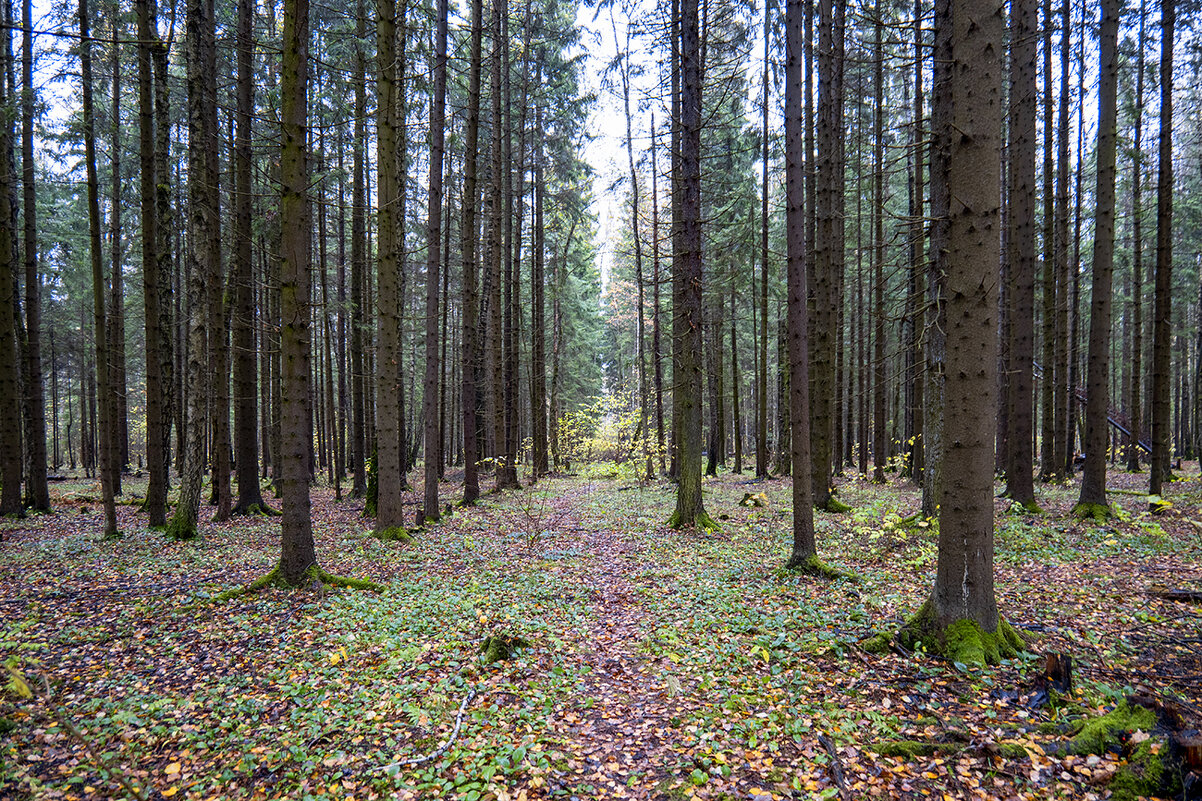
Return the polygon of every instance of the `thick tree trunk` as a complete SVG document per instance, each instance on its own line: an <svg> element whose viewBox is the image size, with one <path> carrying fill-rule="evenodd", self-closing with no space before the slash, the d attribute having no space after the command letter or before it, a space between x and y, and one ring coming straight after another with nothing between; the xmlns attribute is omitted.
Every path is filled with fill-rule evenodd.
<svg viewBox="0 0 1202 801"><path fill-rule="evenodd" d="M364 327L366 323L365 286L368 251L366 226L367 200L365 155L366 139L366 60L361 43L366 40L365 12L363 1L359 0L359 42L355 52L356 71L354 79L354 117L351 270L351 333L350 340L352 429L350 455L352 478L351 496L355 498L365 497L367 488L366 463L368 458L367 449L366 395Z"/></svg>
<svg viewBox="0 0 1202 801"><path fill-rule="evenodd" d="M205 402L211 378L205 359L209 335L207 292L216 275L215 233L220 230L215 201L216 145L217 135L216 118L214 23L212 0L189 0L186 19L188 48L189 206L189 233L187 293L188 322L185 378L187 382L186 449L178 504L169 528L170 535L178 540L196 537L205 447Z"/></svg>
<svg viewBox="0 0 1202 801"><path fill-rule="evenodd" d="M1109 380L1115 203L1115 173L1118 55L1117 38L1121 5L1117 0L1103 0L1099 40L1100 60L1095 237L1087 373L1087 394L1084 447L1086 456L1076 513L1092 516L1109 515L1106 496L1106 466L1108 435Z"/></svg>
<svg viewBox="0 0 1202 801"><path fill-rule="evenodd" d="M1132 275L1131 311L1132 349L1130 364L1132 379L1130 383L1128 401L1128 427L1131 433L1127 443L1127 469L1132 472L1140 471L1139 441L1143 420L1142 402L1144 382L1142 358L1143 354L1143 203L1142 194L1143 160L1142 141L1145 64L1144 47L1138 48L1137 60L1136 95L1134 107L1132 161ZM1145 42L1146 3L1140 2L1138 42Z"/></svg>
<svg viewBox="0 0 1202 801"><path fill-rule="evenodd" d="M669 524L675 527L712 527L712 522L705 510L701 491L702 423L701 395L702 267L700 144L702 93L698 8L698 0L680 0L680 56L681 66L679 176L678 180L680 224L677 246L674 293L679 300L674 305L674 407L679 413L675 440L678 458L677 504Z"/></svg>
<svg viewBox="0 0 1202 801"><path fill-rule="evenodd" d="M378 341L376 391L376 491L375 508L377 537L390 538L404 527L401 490L403 425L399 403L400 383L399 373L401 316L398 255L403 258L403 238L397 242L398 222L396 218L399 188L396 152L396 4L395 0L377 0L377 161L378 225L377 248L377 333Z"/></svg>
<svg viewBox="0 0 1202 801"><path fill-rule="evenodd" d="M282 410L280 485L283 508L279 579L288 586L300 585L317 565L312 529L309 492L310 404L310 327L309 323L311 240L306 142L307 101L306 96L309 29L308 0L284 0L283 47L281 78L281 275L280 279Z"/></svg>
<svg viewBox="0 0 1202 801"><path fill-rule="evenodd" d="M530 397L532 418L532 480L548 474L547 442L545 330L545 231L544 208L545 183L544 174L544 143L543 110L540 106L536 121L536 144L534 172L535 191L533 230L534 234L531 279L531 336L532 340ZM646 458L648 479L653 478L653 468L650 453ZM642 386L644 409L647 402L645 372ZM645 432L644 441L648 439Z"/></svg>
<svg viewBox="0 0 1202 801"><path fill-rule="evenodd" d="M110 357L110 371L114 408L114 430L116 457L112 465L114 494L122 495L121 474L129 465L129 435L127 397L124 308L123 240L122 211L124 203L122 188L122 151L124 147L122 136L121 113L122 81L118 47L110 47L111 94L110 125L111 174L110 247L109 349ZM119 4L110 9L112 37L115 43L120 37Z"/></svg>
<svg viewBox="0 0 1202 801"><path fill-rule="evenodd" d="M1069 422L1072 418L1075 393L1069 378L1069 359L1071 347L1068 326L1069 296L1068 228L1069 126L1069 66L1071 35L1071 2L1063 0L1061 11L1060 96L1057 123L1057 154L1055 199L1056 213L1054 237L1055 288L1054 369L1049 373L1049 366L1044 366L1044 383L1053 383L1054 419L1052 464L1040 468L1045 475L1064 478L1069 460Z"/></svg>
<svg viewBox="0 0 1202 801"><path fill-rule="evenodd" d="M884 105L883 74L884 70L883 27L881 0L877 0L875 40L873 139L873 258L874 266L873 293L875 298L873 316L874 323L873 384L873 483L882 484L886 481L884 469L887 456L885 336L886 328L884 294L885 290L884 265L885 255L884 210Z"/></svg>
<svg viewBox="0 0 1202 801"><path fill-rule="evenodd" d="M945 444L937 573L932 596L935 623L941 629L959 620L969 620L988 633L996 632L999 620L993 586L993 467L991 414L996 404L996 268L999 258L999 176L996 167L1001 127L1001 53L1004 31L1004 10L1002 0L952 0L952 70L950 88L950 124L957 133L949 150L947 179L950 198L947 267L947 374L945 388Z"/></svg>
<svg viewBox="0 0 1202 801"><path fill-rule="evenodd" d="M175 260L172 248L172 238L175 221L172 212L172 195L170 142L171 138L168 75L168 46L156 36L151 45L154 76L155 194L156 239L154 245L159 293L159 346L157 351L162 392L161 435L162 459L160 479L164 513L161 524L166 524L166 496L169 486L170 451L173 410L177 401L173 329L175 318L172 313L172 291Z"/></svg>
<svg viewBox="0 0 1202 801"><path fill-rule="evenodd" d="M761 139L762 176L761 189L760 297L760 326L758 348L759 353L756 380L756 478L766 478L769 473L768 418L768 372L767 365L768 343L769 227L769 140L770 68L769 51L771 40L771 26L769 18L769 6L766 2L764 28L765 51L764 58Z"/></svg>

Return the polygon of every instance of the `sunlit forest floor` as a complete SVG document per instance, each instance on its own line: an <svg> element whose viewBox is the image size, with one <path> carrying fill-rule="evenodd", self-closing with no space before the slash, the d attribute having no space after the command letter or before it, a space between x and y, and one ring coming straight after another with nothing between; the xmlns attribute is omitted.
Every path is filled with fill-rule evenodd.
<svg viewBox="0 0 1202 801"><path fill-rule="evenodd" d="M820 555L859 580L818 581L783 570L791 536L789 483L727 474L706 481L706 503L722 531L684 534L664 528L674 502L673 487L583 473L482 500L402 545L373 540L361 500L336 501L325 487L314 489L314 528L322 567L335 574L381 581L385 591L273 589L217 605L212 596L267 573L278 557L279 518L244 518L206 527L200 540L179 545L148 529L135 504L145 485L129 478L119 514L125 540L105 544L95 482L56 481L55 514L0 522L0 658L18 667L37 692L32 701L6 693L0 711L0 798L126 798L121 780L148 799L370 798L836 798L897 798L1103 798L1125 754L1070 755L1064 750L1079 722L1140 689L1176 705L1195 728L1202 719L1202 606L1159 599L1150 589L1202 589L1202 496L1196 463L1186 463L1164 514L1147 513L1146 475L1111 474L1120 519L1100 525L1070 518L1077 487L1036 487L1044 514L1026 515L997 500L997 591L1003 615L1030 638L1028 652L993 669L969 669L917 654L866 655L855 644L875 631L894 628L923 602L936 568L936 525L902 521L920 506L917 490L893 473L885 487L846 477L838 489L852 513L817 516ZM1075 659L1075 697L1038 706L1031 681L1053 651ZM510 659L485 665L479 647L491 635L515 644ZM764 507L743 506L741 498L763 492ZM460 489L448 482L442 492L453 501Z"/></svg>

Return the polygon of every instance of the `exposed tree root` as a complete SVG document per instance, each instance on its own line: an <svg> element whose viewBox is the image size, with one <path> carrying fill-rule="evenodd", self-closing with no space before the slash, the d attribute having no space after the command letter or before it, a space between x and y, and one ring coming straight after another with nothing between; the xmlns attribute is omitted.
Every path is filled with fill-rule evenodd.
<svg viewBox="0 0 1202 801"><path fill-rule="evenodd" d="M308 569L299 583L294 585L285 581L277 565L268 573L241 587L233 588L219 594L211 599L211 603L221 603L258 592L268 587L291 589L316 585L324 585L381 592L386 588L382 585L371 581L331 575L314 564Z"/></svg>
<svg viewBox="0 0 1202 801"><path fill-rule="evenodd" d="M412 543L414 539L410 533L402 526L382 528L378 528L372 532L372 537L382 541L393 542L400 542L406 544Z"/></svg>
<svg viewBox="0 0 1202 801"><path fill-rule="evenodd" d="M231 516L259 516L274 517L279 516L283 513L263 503L253 503L243 506L240 504L231 510Z"/></svg>
<svg viewBox="0 0 1202 801"><path fill-rule="evenodd" d="M805 575L831 580L844 579L858 580L857 576L840 570L826 563L814 554L799 560L791 560L786 565L786 569L798 572Z"/></svg>
<svg viewBox="0 0 1202 801"><path fill-rule="evenodd" d="M1104 504L1079 502L1072 508L1072 515L1079 520L1092 520L1097 523L1103 523L1115 516L1114 511L1109 505Z"/></svg>
<svg viewBox="0 0 1202 801"><path fill-rule="evenodd" d="M942 628L937 623L932 602L928 599L921 609L895 634L880 633L858 644L863 650L874 653L884 653L895 643L909 650L924 648L927 652L964 665L996 665L1003 658L1013 657L1026 646L1017 631L1000 617L995 632L984 631L976 622L964 619L955 621Z"/></svg>

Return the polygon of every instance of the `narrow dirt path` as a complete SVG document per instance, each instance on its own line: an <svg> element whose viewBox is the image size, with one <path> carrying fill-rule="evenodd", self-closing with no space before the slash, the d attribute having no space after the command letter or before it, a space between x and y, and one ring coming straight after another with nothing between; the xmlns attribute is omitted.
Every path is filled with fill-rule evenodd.
<svg viewBox="0 0 1202 801"><path fill-rule="evenodd" d="M632 575L647 562L646 543L641 531L624 531L582 522L578 514L565 513L580 534L579 548L589 555L582 564L581 578L585 583L595 623L580 656L590 669L582 691L572 707L561 717L548 723L552 732L570 745L574 758L569 766L572 772L559 780L568 789L591 785L593 793L604 797L650 799L663 796L658 786L675 775L675 757L671 746L683 706L678 684L670 680L670 660L655 658L640 647L657 625ZM570 509L569 499L557 499L556 507Z"/></svg>

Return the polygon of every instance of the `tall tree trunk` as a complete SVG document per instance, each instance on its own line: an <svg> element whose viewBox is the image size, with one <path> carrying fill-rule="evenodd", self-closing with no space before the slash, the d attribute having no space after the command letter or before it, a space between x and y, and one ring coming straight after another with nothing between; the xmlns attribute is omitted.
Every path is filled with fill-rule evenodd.
<svg viewBox="0 0 1202 801"><path fill-rule="evenodd" d="M351 496L355 498L365 497L367 489L366 467L367 453L366 391L364 327L367 321L365 295L365 287L368 251L366 226L367 200L365 154L366 140L366 59L361 42L366 41L365 10L363 0L358 0L358 41L355 53L356 72L354 79L354 117L351 272L351 383L352 429L350 455L353 478Z"/></svg>
<svg viewBox="0 0 1202 801"><path fill-rule="evenodd" d="M215 240L219 227L215 206L216 140L216 114L214 29L212 0L189 0L187 11L188 73L189 189L187 309L188 313L186 372L187 389L186 450L178 504L168 533L177 540L196 537L205 447L205 401L210 380L205 359L209 334L207 291L217 274Z"/></svg>
<svg viewBox="0 0 1202 801"><path fill-rule="evenodd" d="M1071 33L1071 1L1063 0L1061 10L1060 96L1057 123L1057 154L1055 199L1056 211L1054 238L1055 288L1054 369L1044 366L1044 383L1053 383L1054 417L1052 464L1041 470L1051 476L1066 477L1066 466L1069 462L1069 436L1075 392L1069 377L1069 359L1071 348L1068 326L1069 296L1068 230L1069 124L1069 68Z"/></svg>
<svg viewBox="0 0 1202 801"><path fill-rule="evenodd" d="M1154 300L1151 409L1152 448L1149 492L1154 495L1162 494L1164 482L1172 480L1170 457L1171 453L1170 406L1171 377L1172 237L1173 209L1172 119L1173 107L1173 49L1176 8L1175 0L1162 0L1161 9L1160 116L1157 193L1157 233Z"/></svg>
<svg viewBox="0 0 1202 801"><path fill-rule="evenodd" d="M680 225L674 271L674 294L678 300L674 305L674 408L678 410L678 424L675 438L678 460L678 479L676 508L670 520L672 527L713 527L713 522L705 511L701 492L702 422L701 394L702 266L700 143L702 103L702 89L698 10L698 0L681 0L679 53L681 66L679 173L678 177Z"/></svg>
<svg viewBox="0 0 1202 801"><path fill-rule="evenodd" d="M731 308L730 323L730 335L732 403L732 420L734 464L732 470L733 474L741 474L743 467L743 425L741 405L741 387L738 354L736 299L736 295L732 279L732 285L730 291L730 304Z"/></svg>
<svg viewBox="0 0 1202 801"><path fill-rule="evenodd" d="M159 344L157 353L162 390L161 435L160 439L162 450L161 479L163 514L160 525L166 525L166 495L169 485L171 430L176 398L173 337L172 292L175 260L172 248L174 222L172 211L171 155L170 150L171 132L168 77L168 47L156 34L151 43L151 57L154 75L154 128L155 234L154 249L157 265L157 278L160 302L158 314ZM148 502L151 496L148 488Z"/></svg>
<svg viewBox="0 0 1202 801"><path fill-rule="evenodd" d="M1035 241L1036 106L1037 102L1036 43L1038 16L1038 0L1016 0L1011 22L1010 93L1010 180L1009 236L1011 257L1008 271L1011 333L1008 383L1009 428L1007 440L1008 452L1006 463L1007 493L1012 501L1032 510L1037 509L1034 494L1032 470ZM1051 319L1050 309L1045 305L1045 319Z"/></svg>
<svg viewBox="0 0 1202 801"><path fill-rule="evenodd" d="M1131 318L1132 346L1130 366L1132 378L1128 398L1128 425L1130 432L1127 445L1127 469L1132 472L1140 471L1139 442L1143 420L1142 399L1144 382L1142 361L1143 349L1143 202L1142 198L1143 156L1142 129L1145 70L1145 57L1144 52L1146 4L1141 0L1140 7L1137 63L1136 94L1134 108L1132 158L1132 314Z"/></svg>
<svg viewBox="0 0 1202 801"><path fill-rule="evenodd" d="M253 182L252 177L252 116L254 108L254 77L253 0L239 0L237 10L237 124L234 154L235 169L233 258L231 262L231 278L234 310L232 340L234 364L234 383L236 395L234 407L238 503L233 513L250 514L265 510L258 477L258 417L255 338L254 334L255 304L252 235Z"/></svg>
<svg viewBox="0 0 1202 801"><path fill-rule="evenodd" d="M808 363L809 353L807 331L805 246L804 179L805 159L801 78L804 10L801 0L786 0L786 19L785 157L787 214L786 225L788 317L789 396L792 467L793 542L787 566L813 573L819 567L814 526L812 483L807 480L811 443Z"/></svg>
<svg viewBox="0 0 1202 801"><path fill-rule="evenodd" d="M280 485L283 508L279 578L285 585L299 586L317 566L310 511L309 482L310 341L309 322L311 241L306 140L307 96L307 61L309 45L308 0L284 0L283 47L281 78L281 268L280 291L282 369L282 411Z"/></svg>
<svg viewBox="0 0 1202 801"><path fill-rule="evenodd" d="M480 364L478 328L479 322L479 304L477 250L477 209L478 189L477 170L482 58L482 0L471 0L471 44L469 68L469 95L465 133L464 168L464 196L461 219L461 235L463 302L462 320L463 324L462 391L464 468L464 505L473 505L479 496L478 462L481 456L477 435L478 423L477 400Z"/></svg>
<svg viewBox="0 0 1202 801"><path fill-rule="evenodd" d="M1118 53L1117 38L1121 5L1117 0L1103 0L1099 41L1100 59L1095 237L1087 373L1087 394L1084 447L1086 456L1076 514L1093 517L1110 515L1106 497L1106 465L1108 434L1109 382L1115 203L1115 154L1116 150Z"/></svg>
<svg viewBox="0 0 1202 801"><path fill-rule="evenodd" d="M440 369L438 328L440 251L439 240L441 227L443 179L445 98L446 93L448 5L447 0L438 0L437 30L435 40L434 84L430 112L430 128L431 148L429 177L425 314L425 377L423 394L424 444L425 471L424 480L424 520L437 521L440 517L438 494L438 482L442 453L438 412L438 393Z"/></svg>
<svg viewBox="0 0 1202 801"><path fill-rule="evenodd" d="M129 467L129 436L127 396L124 308L123 233L121 210L124 204L122 189L122 165L121 158L123 147L121 117L121 67L117 43L121 34L119 3L114 5L110 12L113 43L110 48L111 94L112 103L110 110L111 184L110 243L110 287L109 330L110 374L115 410L114 429L116 457L112 466L114 494L121 495L121 472Z"/></svg>
<svg viewBox="0 0 1202 801"><path fill-rule="evenodd" d="M952 61L949 92L950 124L956 132L946 161L948 190L952 199L947 240L947 317L955 323L947 330L947 354L944 469L937 571L930 610L935 628L944 629L957 621L969 621L988 635L1000 627L993 582L993 433L990 419L996 404L997 305L995 272L999 259L999 174L996 168L1001 128L1001 54L1004 31L1004 12L1001 0L953 0L950 8ZM945 33L938 29L948 19L937 15L936 37Z"/></svg>
<svg viewBox="0 0 1202 801"><path fill-rule="evenodd" d="M937 515L943 491L944 420L946 379L947 287L946 275L948 254L951 199L948 182L948 161L950 154L952 131L952 104L951 89L952 67L952 0L934 0L931 111L930 190L931 219L927 279L924 409L924 457L925 465L922 499L922 514L930 519Z"/></svg>
<svg viewBox="0 0 1202 801"><path fill-rule="evenodd" d="M765 41L761 138L762 178L761 186L760 311L759 351L756 390L757 405L756 414L756 478L767 478L769 471L768 420L768 372L767 368L768 338L769 227L769 142L770 68L769 51L771 40L771 27L769 19L770 3L765 3L764 37Z"/></svg>
<svg viewBox="0 0 1202 801"><path fill-rule="evenodd" d="M397 60L396 55L396 0L377 0L377 179L378 206L377 263L377 331L378 341L376 395L376 440L375 487L376 536L386 539L397 537L404 527L401 487L403 436L403 424L399 402L401 378L399 374L401 310L398 276L399 260L403 258L403 236L397 241L398 225L404 225L396 217L400 189L396 153Z"/></svg>
<svg viewBox="0 0 1202 801"><path fill-rule="evenodd" d="M502 267L506 244L503 234L503 171L508 168L501 149L504 136L502 114L502 72L508 69L507 49L502 39L503 19L507 12L507 0L494 0L492 19L493 48L490 81L492 142L491 147L492 177L490 189L490 228L488 289L489 375L490 386L489 403L492 420L491 432L492 442L491 454L493 458L497 491L507 487L500 465L505 447L504 402L503 374L504 370L502 318Z"/></svg>
<svg viewBox="0 0 1202 801"><path fill-rule="evenodd" d="M662 353L661 341L660 268L658 169L655 117L652 113L650 123L650 141L652 165L651 209L652 213L652 293L653 297L652 328L652 355L654 366L656 430L657 449L660 475L666 473L666 455L664 425ZM552 416L553 425L558 425Z"/></svg>
<svg viewBox="0 0 1202 801"><path fill-rule="evenodd" d="M23 515L21 492L22 472L22 449L20 425L20 379L17 329L19 325L14 302L16 291L14 278L16 270L16 253L13 228L10 223L13 212L11 194L13 190L9 161L12 145L11 119L6 115L0 122L0 516ZM4 74L0 74L0 108L8 108L9 99L8 82ZM0 31L5 41L0 58L7 59L11 46L11 30ZM7 65L1 65L0 72L6 72ZM70 450L70 436L68 432L68 450Z"/></svg>
<svg viewBox="0 0 1202 801"><path fill-rule="evenodd" d="M167 391L164 383L162 355L164 332L160 325L161 308L158 254L159 237L156 204L156 183L158 178L155 147L155 125L153 101L154 85L151 49L157 34L153 0L136 0L138 35L137 57L139 102L140 203L142 243L142 268L146 374L146 458L148 477L147 495L144 506L152 529L166 525L167 465L164 419L167 415L164 402Z"/></svg>
<svg viewBox="0 0 1202 801"><path fill-rule="evenodd" d="M884 108L883 75L884 70L883 25L881 0L877 0L874 57L874 90L875 104L873 118L873 187L874 199L872 216L874 224L873 245L874 277L873 282L874 302L873 407L873 483L885 483L884 467L887 458L885 341L884 266L885 253L884 230L884 137L883 126Z"/></svg>
<svg viewBox="0 0 1202 801"><path fill-rule="evenodd" d="M1042 259L1041 338L1040 358L1043 376L1039 389L1041 414L1039 429L1039 445L1040 481L1048 481L1059 474L1059 464L1055 458L1055 433L1057 425L1057 413L1055 389L1059 382L1055 374L1056 332L1056 311L1062 290L1056 270L1055 215L1056 210L1053 162L1056 131L1053 126L1054 94L1054 80L1052 70L1052 32L1055 26L1050 0L1043 0L1043 14L1042 49L1044 82L1043 103L1044 144L1043 149L1043 210L1044 222ZM1012 82L1015 73L1012 66Z"/></svg>
<svg viewBox="0 0 1202 801"><path fill-rule="evenodd" d="M543 108L539 106L536 119L536 144L534 172L535 196L533 229L534 233L531 280L531 326L532 348L531 358L532 466L532 478L544 477L548 472L547 444L545 331L545 300L544 296L545 272L545 235L544 204L545 200ZM650 453L646 457L648 479L654 477ZM545 59L540 47L539 63ZM646 396L646 382L644 378L643 392Z"/></svg>
<svg viewBox="0 0 1202 801"><path fill-rule="evenodd" d="M33 51L32 0L23 0L22 99L22 145L24 240L23 246L26 335L25 393L29 435L27 443L29 466L26 489L28 497L27 505L36 511L50 511L47 471L43 375L40 344L41 324L40 277L38 271L38 256L35 169L33 151L33 121L35 110L35 97L32 80ZM107 397L109 387L106 383L103 390Z"/></svg>
<svg viewBox="0 0 1202 801"><path fill-rule="evenodd" d="M101 227L95 141L95 122L93 105L92 68L89 12L86 0L80 0L79 7L80 54L82 79L84 136L89 218L91 272L93 296L93 320L97 381L100 389L99 418L99 449L100 461L97 472L100 479L105 517L104 539L110 540L122 537L117 525L114 492L112 481L112 464L116 457L112 433L114 404L110 403L107 389L110 385L107 327L105 304L105 287L101 251ZM26 23L27 38L30 30L28 17ZM25 14L29 14L27 1Z"/></svg>

